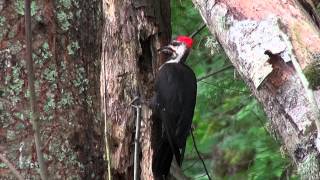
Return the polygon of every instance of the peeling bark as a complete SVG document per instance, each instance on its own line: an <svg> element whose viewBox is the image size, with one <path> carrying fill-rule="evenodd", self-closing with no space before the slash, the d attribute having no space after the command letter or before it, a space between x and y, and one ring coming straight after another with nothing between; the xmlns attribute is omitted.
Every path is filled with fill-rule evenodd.
<svg viewBox="0 0 320 180"><path fill-rule="evenodd" d="M222 45L226 53L253 93L262 104L270 120L270 126L269 130L282 140L283 145L297 166L302 179L319 179L319 173L318 160L319 152L316 150L314 142L316 131L313 123L316 117L311 107L300 79L297 74L297 70L292 62L297 61L303 69L314 62L319 61L318 56L320 53L320 43L319 29L316 24L303 7L297 1L291 0L276 1L268 0L261 1L247 0L193 0L200 12L210 31L215 34L218 40ZM316 91L318 104L319 104L319 91ZM310 170L310 164L313 164Z"/></svg>
<svg viewBox="0 0 320 180"><path fill-rule="evenodd" d="M109 0L103 0L103 11L105 20L104 35L102 43L102 56L101 65L102 69L100 79L101 84L100 89L103 115L106 117L107 129L106 137L110 140L111 168L113 179L132 179L133 175L133 166L134 124L135 114L130 102L136 97L140 97L141 101L146 101L150 99L152 95L155 72L162 59L157 54L157 48L170 40L170 4L168 0L142 0L138 1L128 0L123 1ZM142 108L142 121L140 141L141 153L141 162L140 166L142 179L153 179L152 170L151 166L154 140L152 136L155 124L151 120L151 112L145 104Z"/></svg>

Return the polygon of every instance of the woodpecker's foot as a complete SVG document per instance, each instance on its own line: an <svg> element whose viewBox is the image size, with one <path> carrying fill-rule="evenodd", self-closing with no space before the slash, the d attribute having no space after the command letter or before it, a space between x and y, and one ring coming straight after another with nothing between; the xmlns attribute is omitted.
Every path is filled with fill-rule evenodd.
<svg viewBox="0 0 320 180"><path fill-rule="evenodd" d="M152 105L152 101L144 100L142 99L138 96L134 97L133 99L130 103L131 106L135 107L143 105L147 105L149 107L153 107Z"/></svg>
<svg viewBox="0 0 320 180"><path fill-rule="evenodd" d="M134 107L135 108L141 108L141 103L140 98L141 97L137 96L136 97L135 96L131 102L130 101L130 106Z"/></svg>
<svg viewBox="0 0 320 180"><path fill-rule="evenodd" d="M138 96L134 97L134 98L130 103L130 105L134 105L140 98L141 97Z"/></svg>

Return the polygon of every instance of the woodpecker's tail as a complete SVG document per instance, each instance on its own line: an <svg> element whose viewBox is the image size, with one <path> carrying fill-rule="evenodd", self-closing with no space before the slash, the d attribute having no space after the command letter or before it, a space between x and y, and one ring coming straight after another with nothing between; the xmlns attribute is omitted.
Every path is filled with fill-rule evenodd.
<svg viewBox="0 0 320 180"><path fill-rule="evenodd" d="M152 165L153 171L156 178L157 179L163 179L163 177L167 177L168 173L169 174L171 163L173 158L173 154L171 150L169 142L167 140L160 142L160 145L156 151L154 157Z"/></svg>

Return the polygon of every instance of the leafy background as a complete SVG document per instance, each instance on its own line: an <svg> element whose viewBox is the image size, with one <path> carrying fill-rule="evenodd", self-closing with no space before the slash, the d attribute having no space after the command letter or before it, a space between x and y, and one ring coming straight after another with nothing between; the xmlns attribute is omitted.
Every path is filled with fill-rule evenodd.
<svg viewBox="0 0 320 180"><path fill-rule="evenodd" d="M267 118L262 108L255 98L251 95L244 82L239 78L232 67L227 70L198 82L198 88L197 103L193 123L195 128L194 132L197 144L213 179L235 179L239 180L246 179L258 180L279 179L297 179L295 171L289 161L285 154L280 152L280 144L268 133L267 128L268 127ZM198 78L227 66L231 64L221 49L220 52L213 38L206 28L195 39L196 43L188 60L188 63L195 72ZM202 22L201 17L198 12L194 7L191 0L187 1L171 0L172 14L172 23L173 37L182 34L189 34L199 27ZM186 150L184 163L182 169L185 174L193 179L207 179L201 162L198 158L192 144L191 138L189 137Z"/></svg>

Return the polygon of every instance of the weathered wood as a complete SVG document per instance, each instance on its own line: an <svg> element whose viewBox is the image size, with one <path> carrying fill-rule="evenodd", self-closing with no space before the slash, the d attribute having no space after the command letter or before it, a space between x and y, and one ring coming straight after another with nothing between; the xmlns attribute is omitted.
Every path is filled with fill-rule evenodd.
<svg viewBox="0 0 320 180"><path fill-rule="evenodd" d="M222 45L226 53L253 93L262 104L270 120L269 130L281 140L286 150L298 167L299 172L303 178L319 179L319 169L316 158L319 154L315 147L314 140L316 132L313 123L316 117L311 109L309 100L306 95L306 91L303 87L300 79L297 74L297 70L293 65L292 61L297 61L303 69L313 62L319 61L320 47L320 42L319 29L301 5L296 0L284 0L280 1L266 0L261 1L249 0L192 0L199 10L210 31L215 34L218 40ZM319 103L319 91L317 91L317 99Z"/></svg>
<svg viewBox="0 0 320 180"><path fill-rule="evenodd" d="M170 4L168 0L157 1L155 0L142 0L138 1L130 0L121 1L113 0L103 0L103 10L105 21L105 25L103 33L101 69L101 76L100 78L101 86L100 90L102 103L102 111L106 119L106 123L108 128L107 135L110 140L111 168L113 179L131 179L133 176L133 157L134 125L135 113L130 103L135 97L139 96L141 100L147 100L151 98L153 90L154 73L161 59L156 52L160 45L169 41L171 31L170 28ZM142 121L140 141L141 153L141 179L153 179L152 170L151 166L153 149L153 124L150 117L152 112L143 104L142 111Z"/></svg>

